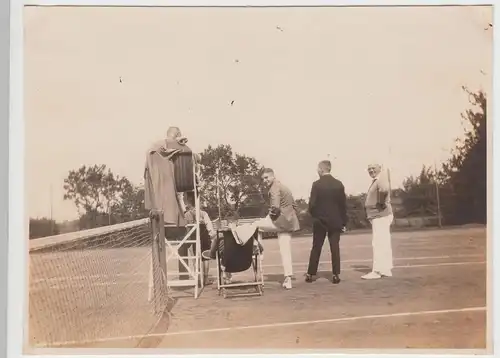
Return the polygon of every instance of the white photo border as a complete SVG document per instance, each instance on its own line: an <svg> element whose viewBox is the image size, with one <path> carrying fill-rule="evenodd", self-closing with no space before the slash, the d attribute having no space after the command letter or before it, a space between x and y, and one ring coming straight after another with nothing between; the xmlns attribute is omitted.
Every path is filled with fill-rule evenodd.
<svg viewBox="0 0 500 358"><path fill-rule="evenodd" d="M9 149L9 102L10 52L9 48L10 38L10 5L9 1L0 2L0 112L0 163L1 167L0 180L0 355L7 355L7 305L8 265L8 250L9 246L8 237L8 183L9 163L8 159Z"/></svg>
<svg viewBox="0 0 500 358"><path fill-rule="evenodd" d="M0 343L1 353L6 352L6 357L13 358L23 356L25 318L27 303L26 283L27 269L27 247L25 239L28 225L28 220L24 212L24 149L23 92L23 9L24 5L39 6L124 6L135 7L152 6L213 7L240 7L255 6L260 7L295 6L403 6L482 5L494 5L494 19L498 18L499 9L492 1L466 0L462 1L402 0L397 1L381 0L376 1L294 0L171 0L31 0L20 1L8 0L0 2L0 43L2 51L0 55L0 138L2 172L0 176L0 238L9 238L2 241L0 249L1 292L0 297ZM498 322L498 311L492 309L493 297L498 297L498 277L494 273L494 263L500 256L499 248L493 238L498 236L496 225L493 219L499 204L500 197L499 190L493 190L493 196L489 195L489 221L488 230L491 245L488 251L488 271L490 287L488 301L489 312L494 322ZM497 106L499 102L498 83L498 61L493 61L493 93L488 94L493 106L493 120L488 123L493 132L492 138L497 139L499 130L492 123L499 124ZM500 150L498 145L493 145L492 165L489 169L494 178L488 189L492 189L499 175ZM495 325L490 322L488 326L488 334L493 337L493 348L500 344L498 331L491 335L491 330ZM494 25L494 58L498 58L498 38L500 34L498 28ZM345 354L324 354L311 352L293 356L307 357L319 355L324 356L337 356ZM151 356L163 353L159 350L141 351L141 356ZM231 356L252 357L258 354L231 354ZM291 356L291 354L273 354L278 357ZM359 351L355 354L348 354L352 357L362 356ZM436 354L425 354L426 357L443 356ZM168 355L172 357L187 357L188 355ZM123 355L113 353L108 356L122 357ZM206 356L216 357L221 354L210 354ZM464 354L460 356L474 356L471 354ZM67 356L77 357L73 354Z"/></svg>

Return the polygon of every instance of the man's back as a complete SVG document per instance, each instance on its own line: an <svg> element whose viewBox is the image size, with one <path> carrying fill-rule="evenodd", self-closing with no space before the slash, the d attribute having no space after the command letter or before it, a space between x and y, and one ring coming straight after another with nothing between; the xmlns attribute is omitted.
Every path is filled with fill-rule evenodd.
<svg viewBox="0 0 500 358"><path fill-rule="evenodd" d="M309 210L312 216L320 220L329 226L336 229L340 229L347 224L346 199L345 189L342 183L330 175L323 175L315 182L313 184L309 206Z"/></svg>

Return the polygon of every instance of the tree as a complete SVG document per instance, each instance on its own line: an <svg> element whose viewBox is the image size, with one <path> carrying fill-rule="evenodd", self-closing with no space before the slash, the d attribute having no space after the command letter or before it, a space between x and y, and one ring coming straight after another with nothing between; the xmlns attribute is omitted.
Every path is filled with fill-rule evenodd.
<svg viewBox="0 0 500 358"><path fill-rule="evenodd" d="M299 213L303 213L308 212L309 207L308 203L305 199L301 198L297 199L295 199L295 203L298 211Z"/></svg>
<svg viewBox="0 0 500 358"><path fill-rule="evenodd" d="M308 202L304 199L300 198L295 200L295 203L297 207L297 214L300 225L301 231L311 231L313 222L312 218L308 210L309 208Z"/></svg>
<svg viewBox="0 0 500 358"><path fill-rule="evenodd" d="M209 146L204 152L200 154L201 177L200 188L203 199L203 205L207 208L207 212L212 216L218 217L219 201L217 194L217 184L218 182L220 197L220 208L222 217L233 216L241 216L245 212L260 215L265 205L265 189L260 178L261 176L262 167L255 158L233 152L230 145L220 145L215 148Z"/></svg>
<svg viewBox="0 0 500 358"><path fill-rule="evenodd" d="M362 194L360 195L348 195L346 200L348 221L347 226L348 230L359 229L369 227L369 224L367 220L365 211L364 202L367 194Z"/></svg>
<svg viewBox="0 0 500 358"><path fill-rule="evenodd" d="M447 215L449 220L454 223L459 224L470 222L486 223L487 214L487 100L485 93L481 91L473 93L466 87L462 89L468 94L470 103L475 107L467 110L461 115L464 126L465 138L457 141L457 146L452 156L443 166L443 172L450 195L445 198L453 209Z"/></svg>
<svg viewBox="0 0 500 358"><path fill-rule="evenodd" d="M107 212L116 200L116 193L120 184L110 169L106 170L106 165L95 165L88 168L84 165L77 170L71 170L64 182L64 188L67 192L64 196L64 200L73 200L79 212L83 211L88 212L98 211Z"/></svg>
<svg viewBox="0 0 500 358"><path fill-rule="evenodd" d="M79 230L85 230L103 226L112 225L117 223L115 218L109 214L101 211L94 210L90 210L80 215L78 222L79 222L78 226Z"/></svg>
<svg viewBox="0 0 500 358"><path fill-rule="evenodd" d="M59 228L55 221L47 218L30 218L29 227L29 240L33 239L50 236L59 234Z"/></svg>
<svg viewBox="0 0 500 358"><path fill-rule="evenodd" d="M405 179L403 183L403 190L401 194L403 202L404 211L406 216L418 216L437 215L437 202L436 179L436 172L429 167L423 166L419 176L410 176Z"/></svg>
<svg viewBox="0 0 500 358"><path fill-rule="evenodd" d="M138 191L127 178L114 175L110 169L106 168L106 165L96 165L88 167L83 166L76 170L71 170L64 182L64 188L66 192L64 196L64 200L73 200L77 208L80 215L80 228L89 228L111 224L124 221L128 218L134 217L142 215L143 197L141 201Z"/></svg>
<svg viewBox="0 0 500 358"><path fill-rule="evenodd" d="M132 185L128 183L123 189L120 203L116 203L112 209L113 216L117 217L117 222L125 222L139 219L144 218L148 216L148 210L145 209L145 192L143 188L139 188Z"/></svg>

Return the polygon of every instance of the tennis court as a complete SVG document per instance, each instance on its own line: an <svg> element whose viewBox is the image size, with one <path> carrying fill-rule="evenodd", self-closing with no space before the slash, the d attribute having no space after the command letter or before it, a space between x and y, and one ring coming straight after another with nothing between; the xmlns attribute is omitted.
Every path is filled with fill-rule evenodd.
<svg viewBox="0 0 500 358"><path fill-rule="evenodd" d="M104 267L88 265L81 266L76 259L70 274L66 271L66 278L52 278L57 288L38 282L38 289L52 290L60 302L70 296L76 297L73 286L78 282L75 277L86 277L85 288L93 283L95 292L100 292L102 286L111 299L101 313L92 309L98 307L98 299L82 307L70 302L66 303L74 310L86 309L89 319L85 328L91 331L96 315L114 309L113 317L108 314L104 318L120 317L121 328L108 331L103 325L101 331L106 336L96 342L75 343L76 336L67 338L67 346L125 348L139 345L145 347L170 349L189 348L194 349L221 348L264 349L411 348L486 349L486 299L487 295L486 228L463 228L413 232L393 233L394 277L372 281L363 281L359 277L369 271L371 263L370 234L350 234L341 238L342 284L334 285L329 281L331 269L328 246L324 246L321 260L319 278L315 283L307 283L303 280L311 245L311 237L299 237L292 239L295 275L294 288L288 292L280 287L282 269L277 239L264 240L264 271L266 283L264 297L224 298L218 295L215 285L206 287L197 301L193 299L190 291L173 290L175 303L171 311L172 316L168 324L144 334L146 325L134 324L141 312L126 306L126 302L144 302L147 295L148 265L140 266L140 259L146 257L146 248L133 248L125 256L122 249L98 254L107 256L91 262L105 262L106 267L116 267L116 272L107 274L115 281L108 281L103 273ZM36 281L32 279L32 292ZM145 306L143 313L151 308ZM44 275L38 271L39 279Z"/></svg>

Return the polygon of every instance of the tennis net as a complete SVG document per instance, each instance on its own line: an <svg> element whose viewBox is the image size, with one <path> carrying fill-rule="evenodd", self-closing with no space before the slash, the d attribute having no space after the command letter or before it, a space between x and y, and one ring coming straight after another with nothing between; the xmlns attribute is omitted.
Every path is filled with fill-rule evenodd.
<svg viewBox="0 0 500 358"><path fill-rule="evenodd" d="M166 285L166 277L159 258L158 241L159 235L153 235L153 223L148 218L131 222L34 240L30 240L29 265L29 320L27 336L28 345L33 348L42 347L91 347L96 343L125 341L134 346L158 325L167 312L170 297ZM111 342L108 347L115 346Z"/></svg>

